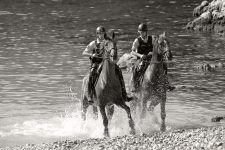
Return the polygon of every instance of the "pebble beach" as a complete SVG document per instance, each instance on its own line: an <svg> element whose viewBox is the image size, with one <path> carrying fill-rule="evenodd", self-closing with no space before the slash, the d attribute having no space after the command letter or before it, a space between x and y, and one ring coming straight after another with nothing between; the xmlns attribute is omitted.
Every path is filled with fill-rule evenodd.
<svg viewBox="0 0 225 150"><path fill-rule="evenodd" d="M160 133L162 132L157 132L149 134L144 134L130 135L120 136L113 138L101 138L82 140L74 140L58 141L51 143L33 144L29 144L17 146L9 147L0 147L0 150L122 150L181 150L225 150L225 126L218 126L216 127L203 127L195 129L181 129Z"/></svg>

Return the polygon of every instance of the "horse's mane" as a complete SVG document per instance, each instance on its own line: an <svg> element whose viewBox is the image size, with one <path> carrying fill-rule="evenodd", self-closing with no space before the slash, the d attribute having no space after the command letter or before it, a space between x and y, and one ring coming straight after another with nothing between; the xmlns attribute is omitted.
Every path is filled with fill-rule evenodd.
<svg viewBox="0 0 225 150"><path fill-rule="evenodd" d="M159 78L159 75L164 74L163 62L164 64L165 62L164 57L169 57L167 58L168 60L172 59L172 54L168 49L168 52L161 49L168 48L168 44L166 47L162 47L162 45L160 45L164 42L167 42L165 33L164 33L160 35L155 35L151 37L153 37L152 40L153 45L152 58L150 62L150 64L147 69L145 73L145 78L147 82L152 82L156 80L152 78ZM163 43L166 44L168 43ZM170 54L165 54L168 53ZM163 56L166 55L168 56Z"/></svg>

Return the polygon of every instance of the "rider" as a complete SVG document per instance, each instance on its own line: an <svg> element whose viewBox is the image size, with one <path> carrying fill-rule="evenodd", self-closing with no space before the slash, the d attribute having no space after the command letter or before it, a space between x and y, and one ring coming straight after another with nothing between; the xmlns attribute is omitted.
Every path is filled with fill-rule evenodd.
<svg viewBox="0 0 225 150"><path fill-rule="evenodd" d="M139 65L134 68L132 81L133 87L132 92L134 92L139 88L140 84L141 80L140 82L142 76L147 68L148 64L146 61L150 60L153 48L152 40L152 36L148 35L147 33L148 29L147 24L143 23L141 23L138 27L138 33L141 35L135 39L132 46L132 51L131 53L136 56L139 61Z"/></svg>
<svg viewBox="0 0 225 150"><path fill-rule="evenodd" d="M132 82L133 86L131 91L134 92L136 92L140 86L140 85L143 75L147 68L149 64L148 62L151 60L152 53L153 49L153 45L152 40L153 36L148 35L148 29L147 24L143 23L141 23L138 27L138 33L141 35L135 39L132 46L132 50L131 54L135 55L139 61L139 65L134 68ZM165 73L167 73L167 68L166 64L164 65ZM173 87L169 86L169 90L171 90L175 87ZM172 89L170 89L171 87Z"/></svg>
<svg viewBox="0 0 225 150"><path fill-rule="evenodd" d="M116 58L117 60L117 51L115 42L107 36L105 28L103 26L99 26L96 30L97 39L88 44L86 48L83 52L82 55L85 55L90 57L91 62L91 66L89 80L88 82L92 81L91 84L88 84L89 87L94 87L93 83L94 84L100 72L99 70L101 70L101 64L104 56L104 58L109 58L113 61L115 61ZM132 100L132 97L128 97L127 94L124 81L121 70L120 69L116 64L115 70L117 75L118 75L119 79L122 89L122 95L125 101L129 101ZM94 95L88 95L89 97L88 99L89 103L93 103L93 99L92 96ZM107 46L111 46L113 48L109 51L108 51L104 48Z"/></svg>

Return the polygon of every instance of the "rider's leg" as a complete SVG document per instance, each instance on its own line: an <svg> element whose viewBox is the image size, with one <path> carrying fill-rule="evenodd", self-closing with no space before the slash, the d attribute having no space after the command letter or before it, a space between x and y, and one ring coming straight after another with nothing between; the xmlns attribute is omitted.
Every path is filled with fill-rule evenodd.
<svg viewBox="0 0 225 150"><path fill-rule="evenodd" d="M96 78L97 71L98 67L98 64L94 63L91 65L91 66L89 78L88 85L88 101L89 103L93 103L94 102L93 99L93 94L94 86Z"/></svg>
<svg viewBox="0 0 225 150"><path fill-rule="evenodd" d="M138 87L138 76L139 72L137 67L136 65L132 73L131 86L132 86L131 89L132 87L131 92L136 92Z"/></svg>
<svg viewBox="0 0 225 150"><path fill-rule="evenodd" d="M139 66L136 66L133 72L132 80L132 84L133 86L131 91L134 92L136 92L140 87L142 80L144 74L148 66L148 64L147 64L142 61L137 65Z"/></svg>
<svg viewBox="0 0 225 150"><path fill-rule="evenodd" d="M130 101L134 98L131 97L128 97L125 86L125 84L121 69L116 65L115 64L115 68L116 74L117 74L121 85L122 91L122 95L125 101Z"/></svg>

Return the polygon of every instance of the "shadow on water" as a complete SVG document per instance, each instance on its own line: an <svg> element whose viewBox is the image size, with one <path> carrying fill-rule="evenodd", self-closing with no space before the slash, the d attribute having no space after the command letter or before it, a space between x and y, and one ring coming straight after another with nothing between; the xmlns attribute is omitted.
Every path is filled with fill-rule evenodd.
<svg viewBox="0 0 225 150"><path fill-rule="evenodd" d="M127 1L117 0L98 0L92 1L70 0L66 2L60 1L54 1L28 0L24 3L19 3L2 0L0 4L0 107L0 145L14 145L23 143L27 143L53 141L57 139L70 138L74 139L79 138L101 137L102 129L102 125L101 120L95 121L90 118L86 125L86 132L82 132L78 127L81 123L78 109L81 93L81 89L82 79L88 71L89 65L89 61L86 57L82 57L81 54L87 44L95 38L95 30L98 25L103 25L108 29L115 29L117 37L119 52L120 57L123 53L129 52L134 38L138 36L137 29L137 25L142 22L147 22L149 27L150 34L159 33L166 31L171 44L171 49L174 54L174 59L169 65L169 81L178 88L174 91L168 93L167 106L167 119L168 131L180 127L207 126L216 125L209 122L213 116L218 115L224 115L225 100L224 99L225 95L224 68L215 72L196 72L195 66L202 63L225 63L224 44L224 38L210 33L203 34L199 33L189 33L184 30L186 23L192 19L191 15L192 9L200 3L198 0L170 1L172 0L144 0L140 1L132 0ZM111 126L113 136L128 134L126 122L121 115L123 111L117 111ZM137 124L138 132L145 132L158 131L157 120L159 113L157 108L155 114L146 120L145 124ZM130 74L123 72L127 83Z"/></svg>

